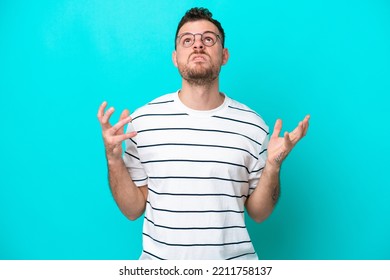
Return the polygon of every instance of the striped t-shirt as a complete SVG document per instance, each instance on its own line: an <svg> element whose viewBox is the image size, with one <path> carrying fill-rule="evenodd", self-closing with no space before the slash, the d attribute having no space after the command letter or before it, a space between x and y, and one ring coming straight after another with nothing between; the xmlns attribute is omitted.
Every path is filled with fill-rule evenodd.
<svg viewBox="0 0 390 280"><path fill-rule="evenodd" d="M225 96L224 103L216 109L208 111L197 111L184 106L176 92L159 97L131 114L133 119L127 131L137 130L137 136L126 141L126 150L124 154L124 160L132 179L137 186L148 185L148 192L143 229L143 251L140 259L258 259L244 221L244 203L255 188L264 167L267 155L268 127L260 116L246 106Z"/></svg>

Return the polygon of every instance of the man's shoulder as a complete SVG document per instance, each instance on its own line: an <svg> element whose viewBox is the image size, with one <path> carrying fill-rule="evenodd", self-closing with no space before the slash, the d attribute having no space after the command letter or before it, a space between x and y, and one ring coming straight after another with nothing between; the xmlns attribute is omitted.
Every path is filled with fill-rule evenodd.
<svg viewBox="0 0 390 280"><path fill-rule="evenodd" d="M176 93L169 93L160 96L154 99L148 103L136 109L132 115L133 117L134 118L140 115L154 113L157 111L164 110L170 104L174 102L174 94Z"/></svg>
<svg viewBox="0 0 390 280"><path fill-rule="evenodd" d="M169 94L165 94L154 99L145 105L145 106L152 105L156 105L169 103L174 101L174 97L175 93L167 93Z"/></svg>
<svg viewBox="0 0 390 280"><path fill-rule="evenodd" d="M231 114L233 118L239 119L243 121L252 123L264 128L268 133L268 127L261 115L254 110L248 106L240 102L233 99L231 99L229 105L228 105L230 116Z"/></svg>

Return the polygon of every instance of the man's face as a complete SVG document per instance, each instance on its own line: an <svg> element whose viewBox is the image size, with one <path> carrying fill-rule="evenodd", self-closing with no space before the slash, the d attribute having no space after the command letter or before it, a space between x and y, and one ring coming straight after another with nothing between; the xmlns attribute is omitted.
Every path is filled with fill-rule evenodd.
<svg viewBox="0 0 390 280"><path fill-rule="evenodd" d="M193 45L186 48L177 41L177 46L176 51L173 52L173 62L178 69L183 79L192 84L201 85L205 85L215 80L218 76L222 65L226 64L228 59L228 50L223 48L220 39L217 39L216 43L212 46L206 46L201 39L201 35L195 35L195 41ZM181 27L178 33L178 37L187 32L195 34L198 33L202 34L207 31L210 31L221 36L216 26L212 23L206 20L199 20L201 21L188 22Z"/></svg>

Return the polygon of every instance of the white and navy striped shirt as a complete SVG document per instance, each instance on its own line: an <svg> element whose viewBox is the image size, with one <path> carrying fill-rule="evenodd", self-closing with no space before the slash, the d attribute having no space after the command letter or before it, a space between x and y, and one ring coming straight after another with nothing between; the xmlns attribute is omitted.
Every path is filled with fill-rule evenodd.
<svg viewBox="0 0 390 280"><path fill-rule="evenodd" d="M144 218L142 259L258 259L250 238L244 220L244 203L255 188L263 170L267 156L268 128L260 116L246 106L233 100L226 96L223 104L214 110L206 111L191 110L182 103L176 92L163 96L136 110L132 116L132 124L128 126L128 131L134 130L138 132L137 136L126 141L126 150L124 154L124 160L132 179L137 186L148 185L148 196Z"/></svg>

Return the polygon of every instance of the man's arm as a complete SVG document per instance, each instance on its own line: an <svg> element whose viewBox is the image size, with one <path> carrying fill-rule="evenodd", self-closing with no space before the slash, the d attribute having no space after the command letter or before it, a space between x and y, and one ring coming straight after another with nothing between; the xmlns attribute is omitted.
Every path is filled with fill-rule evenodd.
<svg viewBox="0 0 390 280"><path fill-rule="evenodd" d="M108 166L109 182L112 194L117 204L121 211L127 218L131 220L135 220L142 215L145 209L147 194L147 186L138 187L134 184L122 159L117 161L108 161Z"/></svg>
<svg viewBox="0 0 390 280"><path fill-rule="evenodd" d="M257 186L255 190L249 197L246 202L246 208L248 213L251 218L257 222L261 222L265 220L272 212L279 198L280 194L280 167L279 169L266 165L263 171Z"/></svg>
<svg viewBox="0 0 390 280"><path fill-rule="evenodd" d="M124 110L121 115L119 122L112 126L109 122L109 120L114 111L112 107L105 112L105 109L108 103L104 102L99 108L97 116L101 125L106 154L108 169L109 182L112 194L118 206L124 215L133 221L143 214L146 205L147 191L147 186L136 187L129 174L122 158L122 142L127 139L135 136L137 132L124 133L124 126L130 122L131 118L128 111Z"/></svg>
<svg viewBox="0 0 390 280"><path fill-rule="evenodd" d="M268 147L268 155L265 167L260 178L256 188L246 201L246 207L249 215L257 222L262 222L271 214L280 196L280 174L281 166L283 161L291 151L298 141L306 135L309 123L308 122L310 117L308 114L291 133L285 132L283 137L279 137L282 126L282 121L277 119Z"/></svg>

